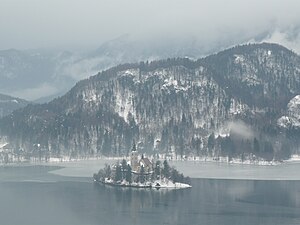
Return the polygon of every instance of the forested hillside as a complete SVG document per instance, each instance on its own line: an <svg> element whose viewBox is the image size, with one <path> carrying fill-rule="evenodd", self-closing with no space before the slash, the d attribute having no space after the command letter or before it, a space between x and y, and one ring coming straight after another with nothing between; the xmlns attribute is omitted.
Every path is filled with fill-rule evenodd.
<svg viewBox="0 0 300 225"><path fill-rule="evenodd" d="M29 102L25 100L1 94L0 95L0 118L7 115L11 113L15 110L26 106Z"/></svg>
<svg viewBox="0 0 300 225"><path fill-rule="evenodd" d="M297 124L290 119L288 126L282 126L282 117L290 114L288 103L296 96L300 94L300 57L282 46L272 44L255 44L251 45L238 46L196 61L185 58L168 59L159 61L120 65L78 82L67 94L46 104L26 106L0 121L1 135L8 137L10 143L17 149L23 148L28 155L42 154L55 156L68 155L74 157L86 155L109 155L114 156L127 155L133 142L137 143L138 150L149 154L164 153L169 155L190 156L210 156L214 157L225 156L243 158L260 157L268 160L285 158L297 150L298 143L297 139L298 129Z"/></svg>

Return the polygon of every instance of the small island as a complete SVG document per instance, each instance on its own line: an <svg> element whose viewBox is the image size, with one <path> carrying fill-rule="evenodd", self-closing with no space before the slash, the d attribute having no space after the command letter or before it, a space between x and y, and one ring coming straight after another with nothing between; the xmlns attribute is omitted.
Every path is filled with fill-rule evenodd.
<svg viewBox="0 0 300 225"><path fill-rule="evenodd" d="M174 167L170 167L166 159L162 164L159 160L151 160L143 155L140 156L134 147L132 153L131 151L130 162L124 159L120 162L118 162L112 165L108 165L106 164L104 168L100 169L98 173L94 174L94 182L112 186L120 187L143 188L150 188L161 189L159 188L175 189L190 188L191 186L190 178L185 176L177 171Z"/></svg>

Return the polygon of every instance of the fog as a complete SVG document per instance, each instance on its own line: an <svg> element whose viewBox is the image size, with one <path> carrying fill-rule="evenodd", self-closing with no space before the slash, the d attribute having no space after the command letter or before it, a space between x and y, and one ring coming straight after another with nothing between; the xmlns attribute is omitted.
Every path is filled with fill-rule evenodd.
<svg viewBox="0 0 300 225"><path fill-rule="evenodd" d="M99 46L104 42L128 33L133 39L140 40L153 44L158 43L192 41L197 42L199 46L204 46L208 49L220 48L252 41L260 42L265 40L280 43L299 52L300 2L296 0L267 0L263 1L257 0L227 0L187 0L183 1L175 0L154 0L150 1L130 0L125 1L117 0L49 0L45 1L35 0L1 0L0 17L0 49L17 48L15 49L56 48L73 50L77 49L92 49Z"/></svg>
<svg viewBox="0 0 300 225"><path fill-rule="evenodd" d="M8 49L27 50L19 52L5 52L0 60L0 93L11 95L33 101L58 96L70 89L77 81L88 77L113 66L124 63L175 57L188 57L192 59L197 59L230 47L239 44L258 42L271 42L280 44L300 54L300 1L294 0L250 0L180 0L154 0L150 1L130 0L43 0L0 0L0 51ZM60 54L66 50L71 53Z"/></svg>
<svg viewBox="0 0 300 225"><path fill-rule="evenodd" d="M250 140L254 138L254 133L251 128L247 124L242 121L238 120L240 121L236 121L230 122L228 125L228 129L229 127L230 132L236 136L240 137L242 139L250 139Z"/></svg>

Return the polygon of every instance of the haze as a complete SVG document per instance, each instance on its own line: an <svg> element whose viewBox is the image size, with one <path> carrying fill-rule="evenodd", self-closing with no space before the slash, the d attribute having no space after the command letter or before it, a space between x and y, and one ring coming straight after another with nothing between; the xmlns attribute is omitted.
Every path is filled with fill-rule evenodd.
<svg viewBox="0 0 300 225"><path fill-rule="evenodd" d="M1 0L0 17L0 49L14 48L19 49L54 48L71 50L78 49L92 49L98 47L104 42L128 33L134 39L153 43L170 41L177 42L193 40L208 48L214 48L218 46L226 47L231 45L254 41L268 41L280 43L299 52L300 48L299 39L300 22L299 18L300 12L300 2L296 0L267 0L263 1L257 0L246 1L234 0L225 1L221 0L187 0L183 1L171 0L154 0L150 1L132 0L51 0L46 1L34 0Z"/></svg>

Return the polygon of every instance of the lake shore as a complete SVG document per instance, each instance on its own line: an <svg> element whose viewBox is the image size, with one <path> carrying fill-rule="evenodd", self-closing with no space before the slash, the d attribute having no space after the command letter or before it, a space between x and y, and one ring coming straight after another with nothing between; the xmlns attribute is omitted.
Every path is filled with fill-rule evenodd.
<svg viewBox="0 0 300 225"><path fill-rule="evenodd" d="M174 166L181 171L187 176L193 178L216 179L252 180L300 180L300 175L298 171L300 170L300 161L287 162L272 166L254 165L228 164L229 163L211 162L187 161L169 161L170 166ZM50 165L56 165L63 166L64 168L52 171L49 172L60 176L86 177L90 177L93 173L101 168L106 164L110 164L114 161L110 160L99 159L97 160L83 160L74 162L54 163L50 163Z"/></svg>

